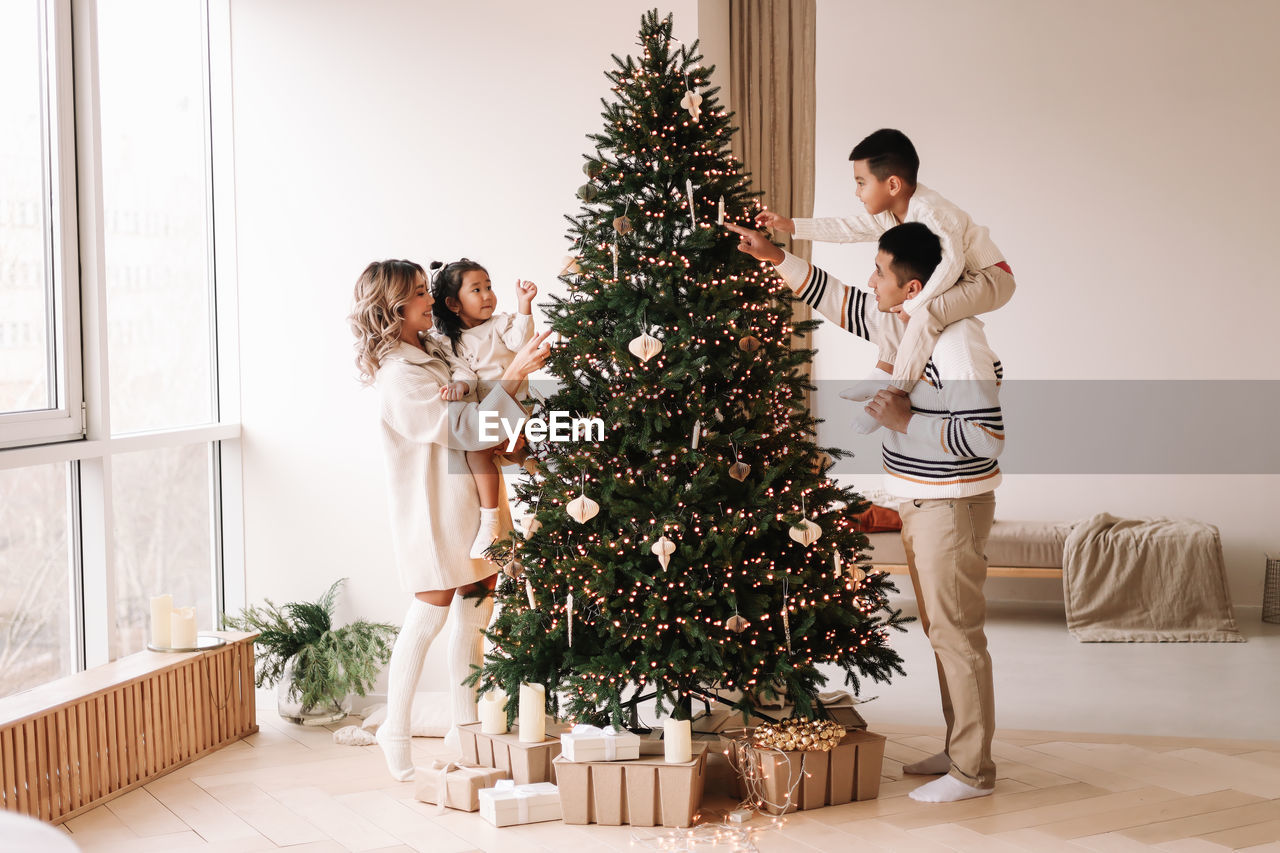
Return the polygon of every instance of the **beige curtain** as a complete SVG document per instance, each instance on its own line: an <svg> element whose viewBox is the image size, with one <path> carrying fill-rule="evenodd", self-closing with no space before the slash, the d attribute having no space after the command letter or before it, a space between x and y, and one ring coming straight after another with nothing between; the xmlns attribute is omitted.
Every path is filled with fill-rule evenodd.
<svg viewBox="0 0 1280 853"><path fill-rule="evenodd" d="M730 0L730 105L741 131L733 138L733 151L750 173L754 189L764 192L762 201L769 209L790 217L811 217L813 210L814 184L814 135L816 104L815 41L816 0ZM793 253L808 260L811 254L809 241L799 241L794 248L787 239L783 244ZM797 303L793 319L801 321L811 318L809 306ZM798 345L809 346L807 336Z"/></svg>

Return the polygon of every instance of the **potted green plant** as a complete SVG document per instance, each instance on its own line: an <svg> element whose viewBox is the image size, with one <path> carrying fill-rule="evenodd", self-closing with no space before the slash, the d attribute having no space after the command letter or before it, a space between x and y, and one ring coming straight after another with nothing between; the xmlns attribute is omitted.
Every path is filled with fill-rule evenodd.
<svg viewBox="0 0 1280 853"><path fill-rule="evenodd" d="M276 685L279 710L282 718L301 725L322 725L342 719L349 711L346 700L351 692L364 696L389 658L398 629L394 625L358 620L340 628L332 627L335 600L346 578L337 580L318 601L278 605L266 598L261 606L249 606L233 617L223 616L223 624L230 629L256 633L256 686Z"/></svg>

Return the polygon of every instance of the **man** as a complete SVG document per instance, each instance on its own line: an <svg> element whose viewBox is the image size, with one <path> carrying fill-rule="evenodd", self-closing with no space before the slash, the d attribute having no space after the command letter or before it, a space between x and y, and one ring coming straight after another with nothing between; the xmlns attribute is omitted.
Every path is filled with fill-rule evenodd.
<svg viewBox="0 0 1280 853"><path fill-rule="evenodd" d="M991 746L995 726L992 669L984 631L986 562L984 551L994 516L994 490L1002 478L997 460L1005 440L998 394L1001 366L987 344L981 321L969 317L944 328L919 380L908 395L896 390L880 391L864 410L889 430L882 449L887 491L901 501L904 546L924 630L935 652L947 736L944 752L903 768L906 773L947 774L911 792L911 798L927 802L948 802L990 795L996 782ZM777 272L801 299L846 330L878 345L889 323L907 323L907 316L891 311L919 293L941 259L940 239L921 223L906 223L887 230L881 237L869 292L843 284L823 271L773 245L767 235L727 224L740 237L739 250L775 265Z"/></svg>

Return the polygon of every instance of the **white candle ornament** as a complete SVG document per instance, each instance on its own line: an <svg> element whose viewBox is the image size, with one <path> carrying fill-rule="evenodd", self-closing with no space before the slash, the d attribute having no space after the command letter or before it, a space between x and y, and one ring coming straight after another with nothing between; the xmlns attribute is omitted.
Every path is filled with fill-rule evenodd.
<svg viewBox="0 0 1280 853"><path fill-rule="evenodd" d="M189 649L196 647L196 619L194 607L179 607L172 610L170 617L170 648Z"/></svg>
<svg viewBox="0 0 1280 853"><path fill-rule="evenodd" d="M725 213L725 206L724 197L720 196L718 203L717 225L724 225Z"/></svg>
<svg viewBox="0 0 1280 853"><path fill-rule="evenodd" d="M545 739L545 686L538 684L523 683L520 687L518 724L520 741L524 743L542 743Z"/></svg>
<svg viewBox="0 0 1280 853"><path fill-rule="evenodd" d="M691 733L691 721L685 720L667 719L664 723L664 742L665 762L670 763L686 763L692 760Z"/></svg>
<svg viewBox="0 0 1280 853"><path fill-rule="evenodd" d="M171 634L171 625L172 597L169 593L150 598L150 629L151 645L160 648L170 648Z"/></svg>
<svg viewBox="0 0 1280 853"><path fill-rule="evenodd" d="M490 692L481 695L478 704L478 717L481 724L481 731L485 734L504 734L508 732L507 719L504 704L505 697L501 694Z"/></svg>

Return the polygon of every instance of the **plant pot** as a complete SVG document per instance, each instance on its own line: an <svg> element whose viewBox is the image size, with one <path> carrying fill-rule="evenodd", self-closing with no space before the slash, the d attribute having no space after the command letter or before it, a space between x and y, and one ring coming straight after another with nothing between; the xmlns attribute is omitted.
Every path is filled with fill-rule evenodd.
<svg viewBox="0 0 1280 853"><path fill-rule="evenodd" d="M305 726L322 726L339 721L347 716L349 709L345 701L329 699L309 708L304 708L301 703L301 693L293 691L295 659L291 658L286 664L284 672L276 687L278 712L283 719L292 723Z"/></svg>

